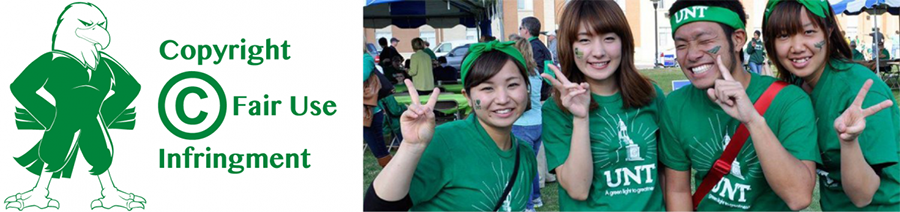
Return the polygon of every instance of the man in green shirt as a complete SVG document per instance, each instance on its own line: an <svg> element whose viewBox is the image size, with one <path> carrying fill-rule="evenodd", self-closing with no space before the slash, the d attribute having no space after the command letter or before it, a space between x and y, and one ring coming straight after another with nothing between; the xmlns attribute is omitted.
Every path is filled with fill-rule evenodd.
<svg viewBox="0 0 900 212"><path fill-rule="evenodd" d="M436 55L435 54L431 48L430 50L430 43L426 41L424 41L425 48L422 50L429 55L432 61L436 61L437 59Z"/></svg>
<svg viewBox="0 0 900 212"><path fill-rule="evenodd" d="M662 113L660 128L661 132L660 155L661 161L665 166L666 206L668 210L685 211L695 209L705 211L745 210L764 211L801 210L810 204L815 183L815 164L820 161L817 146L812 141L816 138L815 120L809 97L797 86L785 86L773 99L765 114L760 114L753 105L777 79L748 72L741 68L741 47L746 39L746 15L740 2L736 0L720 1L681 1L674 2L670 10L678 61L684 73L693 85L670 93ZM691 193L691 169L697 171L693 178L699 186L734 137L734 133L740 124L746 126L749 135L727 172L697 205L693 205Z"/></svg>
<svg viewBox="0 0 900 212"><path fill-rule="evenodd" d="M760 70L761 71L765 61L765 47L762 40L760 38L761 33L758 29L754 33L753 38L748 44L746 48L747 53L751 56L748 64L752 73L760 74Z"/></svg>
<svg viewBox="0 0 900 212"><path fill-rule="evenodd" d="M850 44L850 45L852 52L852 60L855 61L865 61L865 57L859 50L858 52L857 46L855 41L851 41Z"/></svg>

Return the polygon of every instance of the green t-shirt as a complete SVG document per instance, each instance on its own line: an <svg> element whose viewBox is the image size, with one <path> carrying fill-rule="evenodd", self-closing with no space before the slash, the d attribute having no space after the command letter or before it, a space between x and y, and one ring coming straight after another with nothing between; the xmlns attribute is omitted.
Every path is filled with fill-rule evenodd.
<svg viewBox="0 0 900 212"><path fill-rule="evenodd" d="M865 57L862 53L855 49L852 49L853 56L853 60L856 61L865 61Z"/></svg>
<svg viewBox="0 0 900 212"><path fill-rule="evenodd" d="M740 122L727 114L716 104L709 99L706 91L692 87L673 91L667 98L666 107L662 114L660 153L662 162L669 168L681 171L697 170L694 176L695 186L699 186L715 161L719 158L736 130ZM732 164L732 171L724 176L700 203L697 209L703 211L746 210L761 211L789 211L789 207L772 189L766 180L751 137L747 140ZM816 137L815 119L809 97L799 87L791 85L784 88L778 93L763 116L773 133L787 151L798 159L817 162L821 161L817 146L813 141ZM751 81L746 90L748 97L754 103L776 79L751 73Z"/></svg>
<svg viewBox="0 0 900 212"><path fill-rule="evenodd" d="M509 182L514 166L518 148L520 165L517 179L499 211L524 211L527 201L531 201L532 183L536 173L536 161L534 152L529 144L510 135L516 147L505 150L501 150L482 127L475 116L471 115L466 119L443 124L437 127L433 138L420 160L410 185L410 197L414 205L410 210L417 211L492 211Z"/></svg>
<svg viewBox="0 0 900 212"><path fill-rule="evenodd" d="M842 62L838 60L830 60L831 65L826 67L817 86L812 90L811 98L815 107L815 113L818 118L818 143L822 153L822 163L818 169L822 209L843 211L858 210L900 211L900 166L896 165L900 159L898 148L900 140L900 111L889 87L876 76L872 71L861 65ZM866 118L866 128L858 138L859 144L865 159L871 166L883 168L880 173L880 186L874 195L871 203L866 207L861 209L854 206L847 195L842 191L840 170L841 165L840 148L840 141L834 128L834 121L853 102L862 86L868 78L874 81L861 107L866 108L889 99L893 101L894 105Z"/></svg>
<svg viewBox="0 0 900 212"><path fill-rule="evenodd" d="M618 93L611 96L592 95L593 100L598 103L600 107L589 112L589 127L594 171L591 187L586 201L578 201L571 198L563 187L559 186L559 209L565 211L575 210L588 211L664 211L663 192L659 184L661 179L657 175L659 169L657 151L659 112L664 102L665 96L659 87L655 87L657 97L649 104L640 108L623 108L622 98ZM571 114L561 112L554 99L546 100L542 108L543 130L542 139L545 145L548 168L552 170L564 163L569 155L571 142L573 118Z"/></svg>
<svg viewBox="0 0 900 212"><path fill-rule="evenodd" d="M750 59L749 62L752 62L757 64L761 64L764 62L765 58L765 48L764 44L761 40L757 39L756 40L752 40L748 43L745 51L750 55ZM754 49L753 45L755 44L757 45Z"/></svg>

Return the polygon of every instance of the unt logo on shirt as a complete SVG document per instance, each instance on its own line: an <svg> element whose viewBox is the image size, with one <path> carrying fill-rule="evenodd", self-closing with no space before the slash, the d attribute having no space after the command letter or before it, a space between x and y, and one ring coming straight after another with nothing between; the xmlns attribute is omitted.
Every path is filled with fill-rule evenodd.
<svg viewBox="0 0 900 212"><path fill-rule="evenodd" d="M679 11L674 14L675 19L676 23L681 23L682 21L694 18L705 18L705 11L709 8L706 6L694 6L692 7L686 8Z"/></svg>

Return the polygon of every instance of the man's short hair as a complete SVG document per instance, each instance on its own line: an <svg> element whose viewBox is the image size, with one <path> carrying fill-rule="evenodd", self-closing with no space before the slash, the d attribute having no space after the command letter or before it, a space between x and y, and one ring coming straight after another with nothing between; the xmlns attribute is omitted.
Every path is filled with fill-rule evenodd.
<svg viewBox="0 0 900 212"><path fill-rule="evenodd" d="M536 18L532 16L528 16L530 17L523 18L521 24L522 22L522 27L524 27L528 32L531 36L538 36L540 32L541 26L541 25L540 21Z"/></svg>
<svg viewBox="0 0 900 212"><path fill-rule="evenodd" d="M383 37L379 39L378 42L380 46L384 47L388 45L387 40L387 39Z"/></svg>

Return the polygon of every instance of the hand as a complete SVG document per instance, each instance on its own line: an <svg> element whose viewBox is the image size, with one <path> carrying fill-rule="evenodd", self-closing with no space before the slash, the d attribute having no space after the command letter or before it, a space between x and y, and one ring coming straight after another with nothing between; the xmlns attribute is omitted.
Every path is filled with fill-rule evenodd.
<svg viewBox="0 0 900 212"><path fill-rule="evenodd" d="M754 120L758 117L761 117L756 110L754 106L750 101L742 84L734 79L730 73L730 70L722 62L720 54L717 58L717 62L718 68L724 79L715 81L714 87L707 90L707 93L710 99L717 104L730 116L738 120L742 123L746 124Z"/></svg>
<svg viewBox="0 0 900 212"><path fill-rule="evenodd" d="M576 118L583 118L587 117L591 99L590 96L589 83L582 83L578 84L570 82L567 78L556 66L548 64L549 68L553 70L557 77L556 79L545 73L540 75L549 81L555 89L560 91L561 104Z"/></svg>
<svg viewBox="0 0 900 212"><path fill-rule="evenodd" d="M870 79L866 81L853 102L835 121L834 126L840 140L847 142L854 142L866 127L866 122L865 118L893 105L892 100L886 100L876 105L870 107L866 109L862 109L862 104L866 96L873 81Z"/></svg>
<svg viewBox="0 0 900 212"><path fill-rule="evenodd" d="M407 88L412 101L406 111L400 117L401 132L404 137L404 143L426 146L432 139L435 129L435 116L433 109L440 93L439 89L435 88L432 93L431 96L425 105L421 105L417 91L412 83L408 78L404 82Z"/></svg>

